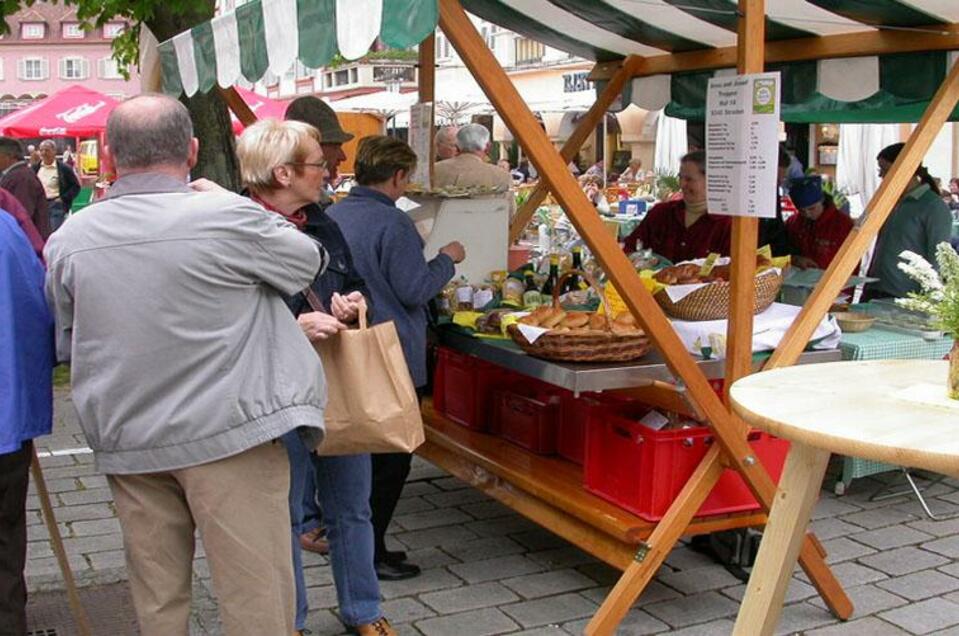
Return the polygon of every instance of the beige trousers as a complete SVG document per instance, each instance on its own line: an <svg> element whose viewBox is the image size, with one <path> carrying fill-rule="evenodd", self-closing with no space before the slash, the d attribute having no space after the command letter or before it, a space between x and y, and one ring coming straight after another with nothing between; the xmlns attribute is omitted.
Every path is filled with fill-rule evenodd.
<svg viewBox="0 0 959 636"><path fill-rule="evenodd" d="M135 607L142 636L188 636L191 601L192 566L194 554L195 530L199 528L219 605L222 626L227 636L291 635L294 631L295 595L292 566L288 458L282 442L275 441L219 461L164 473L108 476L123 533L127 568Z"/></svg>

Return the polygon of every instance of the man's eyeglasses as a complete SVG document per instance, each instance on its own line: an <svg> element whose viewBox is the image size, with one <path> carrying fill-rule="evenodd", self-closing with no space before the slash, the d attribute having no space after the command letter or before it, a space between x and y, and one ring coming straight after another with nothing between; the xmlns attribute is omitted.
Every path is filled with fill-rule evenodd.
<svg viewBox="0 0 959 636"><path fill-rule="evenodd" d="M325 160L318 162L288 162L288 165L299 166L309 166L319 168L322 170L326 170L328 167L328 162Z"/></svg>

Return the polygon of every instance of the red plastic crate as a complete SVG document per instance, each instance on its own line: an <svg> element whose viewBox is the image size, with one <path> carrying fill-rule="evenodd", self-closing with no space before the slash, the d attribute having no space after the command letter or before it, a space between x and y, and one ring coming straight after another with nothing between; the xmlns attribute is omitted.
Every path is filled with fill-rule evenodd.
<svg viewBox="0 0 959 636"><path fill-rule="evenodd" d="M534 453L545 455L555 454L561 397L557 392L547 390L538 392L534 395L526 395L510 390L495 390L494 395L495 420L499 423L501 436L510 441Z"/></svg>
<svg viewBox="0 0 959 636"><path fill-rule="evenodd" d="M705 426L676 430L655 431L639 423L639 419L649 411L649 407L638 404L614 406L607 405L593 406L588 422L586 454L584 469L585 489L649 521L661 519L703 458L714 439L711 431ZM728 468L698 512L698 517L759 509L758 504L740 476ZM790 443L758 431L749 434L749 441L757 456L777 482L781 473Z"/></svg>
<svg viewBox="0 0 959 636"><path fill-rule="evenodd" d="M445 347L439 347L437 351L438 358L434 379L433 399L434 409L454 422L480 432L493 431L493 412L490 407L493 390L511 385L516 383L517 374L504 368L491 364L480 359Z"/></svg>
<svg viewBox="0 0 959 636"><path fill-rule="evenodd" d="M593 410L603 404L622 405L635 400L631 398L608 393L591 392L582 394L577 397L570 391L560 389L562 397L562 406L560 414L556 451L558 455L579 465L584 465L585 455L587 422Z"/></svg>

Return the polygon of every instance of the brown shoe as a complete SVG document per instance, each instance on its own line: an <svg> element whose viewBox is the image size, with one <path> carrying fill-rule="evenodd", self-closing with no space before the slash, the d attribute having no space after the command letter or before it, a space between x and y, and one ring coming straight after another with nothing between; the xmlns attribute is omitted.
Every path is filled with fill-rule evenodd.
<svg viewBox="0 0 959 636"><path fill-rule="evenodd" d="M302 549L323 555L329 554L329 543L325 537L327 531L322 527L321 526L300 536L300 542Z"/></svg>
<svg viewBox="0 0 959 636"><path fill-rule="evenodd" d="M396 631L392 628L387 619L384 617L370 624L354 626L350 628L351 632L360 636L398 636Z"/></svg>

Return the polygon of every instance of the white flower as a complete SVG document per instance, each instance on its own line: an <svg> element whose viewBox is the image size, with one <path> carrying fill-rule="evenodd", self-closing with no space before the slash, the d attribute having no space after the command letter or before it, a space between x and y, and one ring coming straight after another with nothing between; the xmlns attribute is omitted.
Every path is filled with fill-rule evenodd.
<svg viewBox="0 0 959 636"><path fill-rule="evenodd" d="M898 268L904 272L911 278L920 284L921 289L925 292L929 293L942 292L943 288L943 283L934 267L922 256L911 251L906 250L901 253L899 257L903 262L898 263Z"/></svg>

